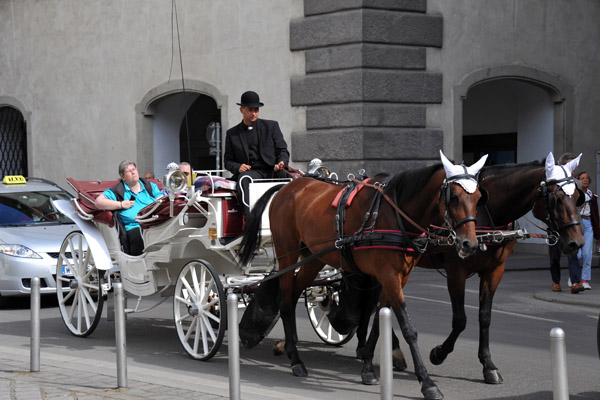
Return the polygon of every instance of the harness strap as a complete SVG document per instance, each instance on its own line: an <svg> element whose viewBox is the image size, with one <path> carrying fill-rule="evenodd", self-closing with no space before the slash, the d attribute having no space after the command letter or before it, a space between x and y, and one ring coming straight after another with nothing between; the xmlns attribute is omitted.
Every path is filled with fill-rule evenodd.
<svg viewBox="0 0 600 400"><path fill-rule="evenodd" d="M294 264L276 272L269 275L265 278L256 284L260 284L272 279L276 278L308 263L319 257L320 257L336 249L336 243L327 247L316 253L314 253L307 257Z"/></svg>
<svg viewBox="0 0 600 400"><path fill-rule="evenodd" d="M353 178L352 180L358 183L364 184L365 186L374 188L379 191L392 208L398 213L412 225L423 233L432 238L438 240L442 241L446 241L447 239L446 237L440 236L433 233L429 232L413 220L397 206L390 196L383 191L382 185L373 184L357 180L358 179Z"/></svg>

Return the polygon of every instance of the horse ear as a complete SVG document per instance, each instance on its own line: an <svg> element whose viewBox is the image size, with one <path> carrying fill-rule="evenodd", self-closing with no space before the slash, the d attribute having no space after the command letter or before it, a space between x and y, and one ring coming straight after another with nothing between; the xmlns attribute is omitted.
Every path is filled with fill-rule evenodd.
<svg viewBox="0 0 600 400"><path fill-rule="evenodd" d="M484 165L488 157L488 154L485 154L485 155L481 157L479 161L476 162L476 163L469 167L467 167L467 170L470 174L475 175L479 172Z"/></svg>
<svg viewBox="0 0 600 400"><path fill-rule="evenodd" d="M446 175L449 176L452 174L452 170L454 166L454 164L449 160L447 158L443 153L441 149L440 150L440 157L443 165L446 172Z"/></svg>
<svg viewBox="0 0 600 400"><path fill-rule="evenodd" d="M555 161L552 152L550 152L545 161L546 175L546 179L550 179L551 175L552 177L552 172L555 166Z"/></svg>
<svg viewBox="0 0 600 400"><path fill-rule="evenodd" d="M577 167L579 163L582 156L582 153L580 153L580 155L566 164L565 167L568 169L570 174L574 173L573 172Z"/></svg>

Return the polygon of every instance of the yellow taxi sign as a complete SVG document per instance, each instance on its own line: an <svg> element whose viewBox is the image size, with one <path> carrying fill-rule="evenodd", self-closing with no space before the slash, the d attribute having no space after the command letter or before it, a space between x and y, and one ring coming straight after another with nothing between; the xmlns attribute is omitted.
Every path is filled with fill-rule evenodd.
<svg viewBox="0 0 600 400"><path fill-rule="evenodd" d="M5 176L2 181L2 183L7 184L25 184L26 182L26 178L21 175L14 175L12 176Z"/></svg>

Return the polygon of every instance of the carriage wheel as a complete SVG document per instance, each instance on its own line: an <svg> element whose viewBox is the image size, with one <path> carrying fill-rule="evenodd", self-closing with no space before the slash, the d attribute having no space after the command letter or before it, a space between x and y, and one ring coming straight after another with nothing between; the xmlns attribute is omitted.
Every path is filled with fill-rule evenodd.
<svg viewBox="0 0 600 400"><path fill-rule="evenodd" d="M102 313L104 299L101 293L102 275L96 268L91 251L83 234L77 230L67 236L61 246L57 264L56 278L58 303L60 312L66 327L74 336L85 337L94 331L100 320Z"/></svg>
<svg viewBox="0 0 600 400"><path fill-rule="evenodd" d="M355 329L347 335L342 335L335 330L328 319L328 315L330 311L330 303L337 300L337 296L325 286L323 287L314 287L310 290L318 290L319 296L307 295L305 298L305 303L311 325L319 338L326 344L334 346L341 346L351 340L354 335Z"/></svg>
<svg viewBox="0 0 600 400"><path fill-rule="evenodd" d="M184 266L178 277L175 290L174 303L174 317L176 329L181 343L188 355L195 359L206 361L213 357L221 345L227 324L227 306L221 281L211 265L203 261L193 260Z"/></svg>

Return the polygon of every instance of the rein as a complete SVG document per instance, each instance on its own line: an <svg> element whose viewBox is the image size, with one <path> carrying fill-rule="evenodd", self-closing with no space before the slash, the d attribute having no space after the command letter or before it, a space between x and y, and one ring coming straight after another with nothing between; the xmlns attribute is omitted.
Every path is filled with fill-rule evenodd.
<svg viewBox="0 0 600 400"><path fill-rule="evenodd" d="M351 178L355 183L376 189L383 197L393 209L412 225L423 233L430 238L438 242L448 242L452 241L449 237L445 236L438 235L429 231L422 227L412 219L401 209L397 205L391 198L391 197L383 191L384 185L380 183L372 184L368 182L359 180L355 178Z"/></svg>

